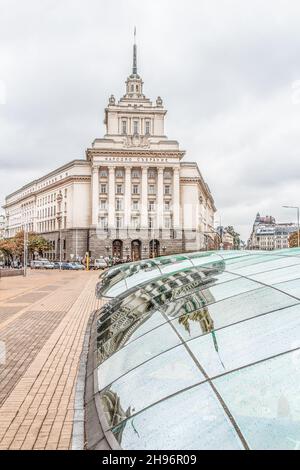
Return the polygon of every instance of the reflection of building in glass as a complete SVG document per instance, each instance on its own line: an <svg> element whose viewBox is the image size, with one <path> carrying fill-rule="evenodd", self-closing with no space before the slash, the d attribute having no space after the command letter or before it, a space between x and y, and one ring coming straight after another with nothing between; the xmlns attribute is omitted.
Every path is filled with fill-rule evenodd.
<svg viewBox="0 0 300 470"><path fill-rule="evenodd" d="M179 324L182 324L188 333L190 333L190 322L195 322L199 323L200 328L202 332L202 333L206 333L211 332L214 328L214 324L213 320L210 315L209 312L208 308L204 307L206 308L204 308L200 310L195 310L194 312L180 316L178 320Z"/></svg>
<svg viewBox="0 0 300 470"><path fill-rule="evenodd" d="M117 394L110 390L106 390L105 392L101 393L100 397L102 406L107 420L110 426L117 426L117 425L132 415L130 406L125 412L121 407L120 398ZM125 423L124 426L119 426L115 436L120 443L122 437L122 433L125 426Z"/></svg>
<svg viewBox="0 0 300 470"><path fill-rule="evenodd" d="M100 363L128 342L135 331L151 317L154 312L158 312L163 316L162 323L177 317L191 316L196 310L200 327L203 333L211 329L214 322L209 317L209 311L203 307L215 301L209 289L216 281L215 275L219 272L216 266L212 269L196 267L168 275L146 284L138 289L133 289L132 293L126 294L104 306L100 312L98 321L97 350ZM189 320L196 319L192 315Z"/></svg>

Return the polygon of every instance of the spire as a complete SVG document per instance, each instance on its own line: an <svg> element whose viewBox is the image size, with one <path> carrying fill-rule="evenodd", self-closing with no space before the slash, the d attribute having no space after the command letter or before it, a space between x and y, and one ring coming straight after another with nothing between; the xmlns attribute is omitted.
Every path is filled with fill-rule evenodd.
<svg viewBox="0 0 300 470"><path fill-rule="evenodd" d="M137 54L136 37L136 27L134 27L134 37L133 54L133 66L132 73L135 75L137 75Z"/></svg>

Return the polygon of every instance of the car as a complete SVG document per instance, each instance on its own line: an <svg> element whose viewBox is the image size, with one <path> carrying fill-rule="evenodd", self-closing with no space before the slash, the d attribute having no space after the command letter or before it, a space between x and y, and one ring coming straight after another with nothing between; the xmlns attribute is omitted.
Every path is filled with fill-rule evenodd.
<svg viewBox="0 0 300 470"><path fill-rule="evenodd" d="M69 263L65 262L61 262L55 261L53 264L53 268L55 269L59 269L68 270L69 268Z"/></svg>
<svg viewBox="0 0 300 470"><path fill-rule="evenodd" d="M46 269L54 269L54 263L50 262L47 262L43 261L43 268Z"/></svg>
<svg viewBox="0 0 300 470"><path fill-rule="evenodd" d="M71 262L69 263L68 263L70 271L71 270L84 270L85 268L85 266L77 262Z"/></svg>
<svg viewBox="0 0 300 470"><path fill-rule="evenodd" d="M33 260L30 265L31 269L42 269L44 266L44 262L39 260Z"/></svg>
<svg viewBox="0 0 300 470"><path fill-rule="evenodd" d="M100 259L95 259L93 266L94 266L94 269L106 269L108 267L107 263L104 258L98 258Z"/></svg>

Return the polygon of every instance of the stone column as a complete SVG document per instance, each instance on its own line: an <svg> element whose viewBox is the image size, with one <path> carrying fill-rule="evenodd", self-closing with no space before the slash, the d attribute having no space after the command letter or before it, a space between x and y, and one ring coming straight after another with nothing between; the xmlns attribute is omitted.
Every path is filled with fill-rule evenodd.
<svg viewBox="0 0 300 470"><path fill-rule="evenodd" d="M180 171L179 167L175 167L173 171L173 193L172 197L173 201L173 228L176 229L180 228Z"/></svg>
<svg viewBox="0 0 300 470"><path fill-rule="evenodd" d="M163 174L164 170L163 166L158 168L157 189L157 197L156 202L157 208L157 229L163 228L163 220L164 200L164 185Z"/></svg>
<svg viewBox="0 0 300 470"><path fill-rule="evenodd" d="M109 167L109 171L108 186L109 184L108 193L108 228L110 229L114 229L115 227L115 190L116 192L115 185L115 167Z"/></svg>
<svg viewBox="0 0 300 470"><path fill-rule="evenodd" d="M97 166L93 166L92 169L92 225L98 225L99 202L99 167Z"/></svg>
<svg viewBox="0 0 300 470"><path fill-rule="evenodd" d="M144 229L148 227L148 167L142 167L141 191L141 227Z"/></svg>
<svg viewBox="0 0 300 470"><path fill-rule="evenodd" d="M124 187L125 185L124 192L124 227L128 229L131 225L131 166L126 166L125 169L125 182Z"/></svg>

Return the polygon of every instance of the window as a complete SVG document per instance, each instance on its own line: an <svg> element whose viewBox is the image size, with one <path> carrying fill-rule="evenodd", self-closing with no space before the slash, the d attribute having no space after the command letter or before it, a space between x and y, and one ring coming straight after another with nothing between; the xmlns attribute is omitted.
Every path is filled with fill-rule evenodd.
<svg viewBox="0 0 300 470"><path fill-rule="evenodd" d="M100 220L100 226L102 229L106 229L107 227L107 217L101 217Z"/></svg>
<svg viewBox="0 0 300 470"><path fill-rule="evenodd" d="M116 172L116 177L123 177L123 170L121 169L117 169Z"/></svg>
<svg viewBox="0 0 300 470"><path fill-rule="evenodd" d="M132 220L132 226L134 229L138 229L140 225L139 218L137 217L133 217Z"/></svg>
<svg viewBox="0 0 300 470"><path fill-rule="evenodd" d="M116 193L119 194L123 194L123 185L121 184L117 184L116 189Z"/></svg>
<svg viewBox="0 0 300 470"><path fill-rule="evenodd" d="M134 86L135 85L131 84L131 92L134 92Z"/></svg>
<svg viewBox="0 0 300 470"><path fill-rule="evenodd" d="M133 178L139 178L140 176L140 172L137 170L133 170L132 175Z"/></svg>
<svg viewBox="0 0 300 470"><path fill-rule="evenodd" d="M165 189L164 187L165 191L163 192L167 195L168 195L172 194L170 192L170 186L169 185L165 185Z"/></svg>
<svg viewBox="0 0 300 470"><path fill-rule="evenodd" d="M100 200L100 207L103 211L104 210L107 208L106 200Z"/></svg>
<svg viewBox="0 0 300 470"><path fill-rule="evenodd" d="M171 172L169 171L165 171L164 176L166 177L164 178L170 179L171 177Z"/></svg>
<svg viewBox="0 0 300 470"><path fill-rule="evenodd" d="M128 121L124 120L122 122L122 134L127 134L127 122Z"/></svg>
<svg viewBox="0 0 300 470"><path fill-rule="evenodd" d="M123 224L123 220L122 217L116 217L116 228L118 229L122 228Z"/></svg>
<svg viewBox="0 0 300 470"><path fill-rule="evenodd" d="M137 83L136 88L136 92L138 92L139 88Z"/></svg>
<svg viewBox="0 0 300 470"><path fill-rule="evenodd" d="M149 185L149 194L155 194L155 185Z"/></svg>
<svg viewBox="0 0 300 470"><path fill-rule="evenodd" d="M101 184L100 187L100 193L103 194L107 193L107 185L105 184Z"/></svg>
<svg viewBox="0 0 300 470"><path fill-rule="evenodd" d="M171 228L171 221L169 217L165 217L164 220L164 228L169 229Z"/></svg>
<svg viewBox="0 0 300 470"><path fill-rule="evenodd" d="M134 184L132 188L133 195L134 194L139 194L139 185L135 184Z"/></svg>
<svg viewBox="0 0 300 470"><path fill-rule="evenodd" d="M122 210L122 199L116 199L116 210L118 211Z"/></svg>
<svg viewBox="0 0 300 470"><path fill-rule="evenodd" d="M169 211L170 209L170 201L165 201L164 203L164 207L165 211Z"/></svg>
<svg viewBox="0 0 300 470"><path fill-rule="evenodd" d="M154 221L153 217L149 217L148 222L148 228L154 228Z"/></svg>
<svg viewBox="0 0 300 470"><path fill-rule="evenodd" d="M145 132L146 136L148 134L150 134L150 121L146 121L145 124Z"/></svg>
<svg viewBox="0 0 300 470"><path fill-rule="evenodd" d="M134 128L133 131L134 134L138 134L139 131L138 126L139 122L136 120L134 120L133 125Z"/></svg>
<svg viewBox="0 0 300 470"><path fill-rule="evenodd" d="M149 175L149 179L150 178L154 179L156 176L155 170L150 170L149 173L148 177Z"/></svg>
<svg viewBox="0 0 300 470"><path fill-rule="evenodd" d="M139 202L138 200L134 200L132 204L132 209L135 210L139 210Z"/></svg>
<svg viewBox="0 0 300 470"><path fill-rule="evenodd" d="M107 177L107 171L105 170L101 170L100 173L100 177Z"/></svg>
<svg viewBox="0 0 300 470"><path fill-rule="evenodd" d="M149 201L148 210L150 211L154 211L155 209L155 201Z"/></svg>

